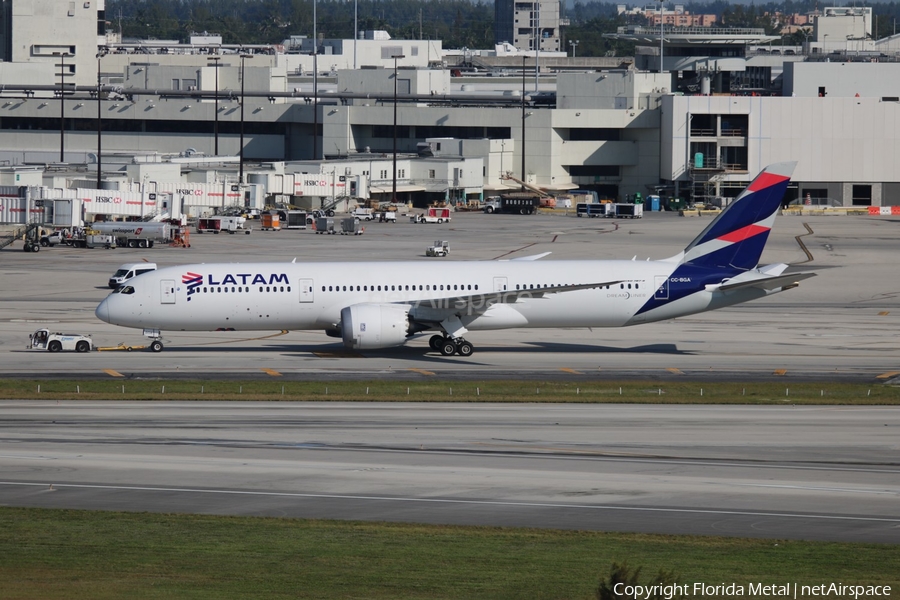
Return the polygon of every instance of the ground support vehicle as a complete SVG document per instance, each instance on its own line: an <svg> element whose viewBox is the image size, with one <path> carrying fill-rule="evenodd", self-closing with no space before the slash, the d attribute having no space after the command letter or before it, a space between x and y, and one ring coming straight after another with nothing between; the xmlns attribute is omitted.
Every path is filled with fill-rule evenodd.
<svg viewBox="0 0 900 600"><path fill-rule="evenodd" d="M157 270L157 266L155 263L143 262L137 263L127 263L120 266L112 276L108 279L108 287L115 289L131 279L143 273Z"/></svg>
<svg viewBox="0 0 900 600"><path fill-rule="evenodd" d="M603 217L612 216L614 208L614 205L610 203L578 203L576 206L576 217L588 217L592 218L597 217Z"/></svg>
<svg viewBox="0 0 900 600"><path fill-rule="evenodd" d="M260 222L261 229L264 231L270 230L275 231L279 231L281 228L281 223L279 215L276 213L265 213L261 215Z"/></svg>
<svg viewBox="0 0 900 600"><path fill-rule="evenodd" d="M334 234L336 233L335 229L334 218L325 216L321 216L316 219L315 226L315 230L316 234Z"/></svg>
<svg viewBox="0 0 900 600"><path fill-rule="evenodd" d="M541 203L541 196L535 193L527 192L511 192L497 197L491 197L486 201L483 209L485 213L526 214L535 214Z"/></svg>
<svg viewBox="0 0 900 600"><path fill-rule="evenodd" d="M431 247L426 248L426 256L433 257L446 257L449 253L449 242L447 241L436 240Z"/></svg>
<svg viewBox="0 0 900 600"><path fill-rule="evenodd" d="M278 213L280 220L281 227L284 229L306 229L308 224L308 215L306 211L298 210L279 210Z"/></svg>
<svg viewBox="0 0 900 600"><path fill-rule="evenodd" d="M54 232L40 237L40 246L45 247L52 247L58 244L66 244L66 237L62 231L54 231Z"/></svg>
<svg viewBox="0 0 900 600"><path fill-rule="evenodd" d="M422 214L410 216L410 221L413 223L443 223L443 220L436 217L435 217Z"/></svg>
<svg viewBox="0 0 900 600"><path fill-rule="evenodd" d="M96 350L100 352L109 351L123 351L130 352L136 350L144 350L149 347L144 345L132 346L121 343L116 346L102 347L97 347Z"/></svg>
<svg viewBox="0 0 900 600"><path fill-rule="evenodd" d="M354 218L364 221L371 221L375 219L375 214L372 208L361 207L357 207L351 214Z"/></svg>
<svg viewBox="0 0 900 600"><path fill-rule="evenodd" d="M23 250L26 252L39 252L41 247L39 241L39 224L33 223L27 226L24 232L24 241ZM0 249L1 249L11 244L23 234L18 229L14 234L0 238Z"/></svg>
<svg viewBox="0 0 900 600"><path fill-rule="evenodd" d="M196 230L197 234L210 233L218 234L221 231L222 221L216 218L200 218L197 222Z"/></svg>
<svg viewBox="0 0 900 600"><path fill-rule="evenodd" d="M313 211L307 215L307 225L311 225L315 224L316 220L321 217L335 217L335 211L330 208L328 209L317 209Z"/></svg>
<svg viewBox="0 0 900 600"><path fill-rule="evenodd" d="M222 232L226 232L233 234L239 231L243 231L248 235L251 230L244 227L247 218L240 216L215 216L207 218L199 218L197 224L197 233L211 232L215 234Z"/></svg>
<svg viewBox="0 0 900 600"><path fill-rule="evenodd" d="M375 218L380 222L396 223L397 217L396 212L392 211L385 211L374 213Z"/></svg>
<svg viewBox="0 0 900 600"><path fill-rule="evenodd" d="M642 218L643 214L643 204L614 204L615 209L614 216L617 218Z"/></svg>
<svg viewBox="0 0 900 600"><path fill-rule="evenodd" d="M172 242L172 225L164 222L93 222L89 228L103 234L109 234L115 237L116 246L132 248L152 248L155 242L168 243Z"/></svg>
<svg viewBox="0 0 900 600"><path fill-rule="evenodd" d="M115 248L117 244L115 236L98 232L90 229L79 229L76 234L66 240L66 244L72 247L81 248L97 248L99 247L107 249Z"/></svg>
<svg viewBox="0 0 900 600"><path fill-rule="evenodd" d="M26 349L33 350L39 350L53 352L59 352L64 350L75 351L81 353L90 352L93 347L93 342L91 336L79 334L51 332L47 329L40 329L29 335L29 344Z"/></svg>
<svg viewBox="0 0 900 600"><path fill-rule="evenodd" d="M360 235L364 233L364 227L361 227L359 219L351 217L341 219L341 235Z"/></svg>

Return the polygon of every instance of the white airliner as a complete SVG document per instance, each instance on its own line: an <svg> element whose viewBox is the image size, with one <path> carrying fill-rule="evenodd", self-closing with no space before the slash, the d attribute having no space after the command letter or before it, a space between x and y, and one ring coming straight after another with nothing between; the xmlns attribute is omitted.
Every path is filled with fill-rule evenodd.
<svg viewBox="0 0 900 600"><path fill-rule="evenodd" d="M162 330L192 331L323 330L354 350L369 350L400 346L420 332L439 332L430 338L430 347L444 355L471 356L474 346L462 337L469 331L527 328L619 327L658 321L726 307L790 289L815 273L785 273L788 264L757 266L796 162L769 166L677 256L657 261L613 260L536 261L544 255L508 260L440 262L372 262L199 264L171 267L140 275L110 294L96 309L96 316L107 323L144 330L153 351L162 351Z"/></svg>

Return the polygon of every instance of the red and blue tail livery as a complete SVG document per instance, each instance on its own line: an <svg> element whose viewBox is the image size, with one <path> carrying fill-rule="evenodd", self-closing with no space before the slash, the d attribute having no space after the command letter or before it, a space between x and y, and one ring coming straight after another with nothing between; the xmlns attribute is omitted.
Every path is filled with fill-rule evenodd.
<svg viewBox="0 0 900 600"><path fill-rule="evenodd" d="M719 267L745 271L756 267L779 209L796 163L788 162L769 166L757 176L745 190L721 213L711 223L685 250L683 262L705 267Z"/></svg>
<svg viewBox="0 0 900 600"><path fill-rule="evenodd" d="M677 256L660 260L541 260L549 252L510 260L430 262L426 260L384 261L197 264L171 267L140 275L111 294L94 311L101 320L121 326L143 329L155 352L163 349L161 330L218 331L318 330L343 341L345 347L361 352L401 346L429 331L428 349L443 355L471 356L475 348L465 334L513 328L593 328L630 326L700 313L753 300L790 289L815 273L789 272L787 264L758 265L794 167L794 162L769 166Z"/></svg>

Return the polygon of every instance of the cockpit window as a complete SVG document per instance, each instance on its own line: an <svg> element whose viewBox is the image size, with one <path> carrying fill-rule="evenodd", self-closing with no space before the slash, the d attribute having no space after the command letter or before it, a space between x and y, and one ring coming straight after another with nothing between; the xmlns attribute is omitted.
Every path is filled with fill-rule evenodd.
<svg viewBox="0 0 900 600"><path fill-rule="evenodd" d="M113 293L130 295L135 293L134 287L130 286L121 286L116 289Z"/></svg>

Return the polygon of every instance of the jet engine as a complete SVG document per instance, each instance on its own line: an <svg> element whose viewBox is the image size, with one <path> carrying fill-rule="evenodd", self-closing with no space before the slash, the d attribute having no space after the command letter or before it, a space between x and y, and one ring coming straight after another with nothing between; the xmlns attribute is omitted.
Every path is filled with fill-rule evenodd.
<svg viewBox="0 0 900 600"><path fill-rule="evenodd" d="M346 347L360 350L388 348L401 345L405 342L410 328L409 316L410 306L387 304L358 304L342 309L340 326L343 342Z"/></svg>

